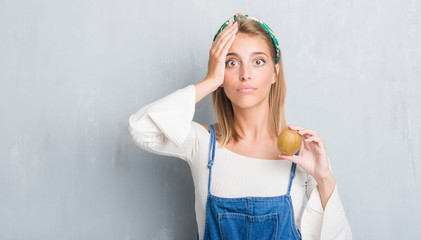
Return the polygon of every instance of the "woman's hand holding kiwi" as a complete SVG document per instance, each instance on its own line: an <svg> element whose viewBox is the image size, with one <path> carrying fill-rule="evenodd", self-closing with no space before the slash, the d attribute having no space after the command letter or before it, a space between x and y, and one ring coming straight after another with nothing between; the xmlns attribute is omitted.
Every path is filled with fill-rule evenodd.
<svg viewBox="0 0 421 240"><path fill-rule="evenodd" d="M306 172L314 177L316 181L321 182L326 179L333 179L333 175L330 169L325 146L323 141L317 132L317 131L299 126L288 126L287 130L280 134L278 141L278 148L280 152L279 157L293 162L302 167ZM293 155L298 149L300 147L300 151L299 155Z"/></svg>
<svg viewBox="0 0 421 240"><path fill-rule="evenodd" d="M218 35L213 43L211 48L209 52L208 71L205 79L216 81L220 87L224 82L225 64L226 56L231 45L235 38L235 35L238 30L237 24L239 23L235 22L234 24L231 24L223 29Z"/></svg>

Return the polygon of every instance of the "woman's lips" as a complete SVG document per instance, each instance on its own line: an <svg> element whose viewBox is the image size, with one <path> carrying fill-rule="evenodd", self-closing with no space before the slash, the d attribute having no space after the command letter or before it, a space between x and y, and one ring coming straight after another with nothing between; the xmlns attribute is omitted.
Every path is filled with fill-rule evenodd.
<svg viewBox="0 0 421 240"><path fill-rule="evenodd" d="M255 91L257 89L251 88L244 88L237 90L238 92L243 93L251 93Z"/></svg>

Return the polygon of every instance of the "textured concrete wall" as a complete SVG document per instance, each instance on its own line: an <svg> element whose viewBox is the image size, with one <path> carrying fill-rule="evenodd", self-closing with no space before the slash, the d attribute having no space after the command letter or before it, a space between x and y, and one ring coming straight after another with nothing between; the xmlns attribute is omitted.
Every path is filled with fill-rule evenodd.
<svg viewBox="0 0 421 240"><path fill-rule="evenodd" d="M192 1L163 1L141 0L105 1L1 0L0 5L0 108L2 113L0 120L0 239L194 239L196 232L193 184L188 165L180 159L155 155L144 151L133 144L126 133L128 117L141 107L182 87L201 81L207 73L207 58L213 36L222 23L237 11L261 18L274 30L282 49L288 92L286 105L287 123L317 130L325 142L339 190L355 239L411 239L421 235L419 225L421 189L420 125L421 87L421 2L416 0L352 1ZM195 121L206 124L216 122L209 96L197 104Z"/></svg>

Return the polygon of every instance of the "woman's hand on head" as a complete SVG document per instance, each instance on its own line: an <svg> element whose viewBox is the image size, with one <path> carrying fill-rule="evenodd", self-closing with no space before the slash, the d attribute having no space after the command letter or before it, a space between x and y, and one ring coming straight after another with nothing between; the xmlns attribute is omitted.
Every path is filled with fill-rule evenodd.
<svg viewBox="0 0 421 240"><path fill-rule="evenodd" d="M213 42L211 48L209 52L208 71L207 76L206 74L206 79L210 79L218 82L220 87L224 83L225 64L226 56L231 45L235 38L235 35L238 30L237 24L239 23L235 22L235 23L230 25L226 27L221 31Z"/></svg>

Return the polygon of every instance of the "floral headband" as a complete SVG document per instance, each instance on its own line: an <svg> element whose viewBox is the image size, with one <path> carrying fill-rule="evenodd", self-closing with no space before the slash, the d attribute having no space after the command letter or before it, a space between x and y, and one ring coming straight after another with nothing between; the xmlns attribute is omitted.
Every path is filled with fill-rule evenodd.
<svg viewBox="0 0 421 240"><path fill-rule="evenodd" d="M237 18L244 19L251 19L259 23L268 33L272 39L272 41L276 49L276 55L275 64L279 62L280 56L280 50L278 41L275 36L273 32L269 27L268 25L267 25L257 17L250 16L246 14L240 13L238 13L236 14L225 22L219 29L217 33L215 35L213 40L214 42L216 38L221 31L227 26L231 23L233 23L238 20L237 19Z"/></svg>

